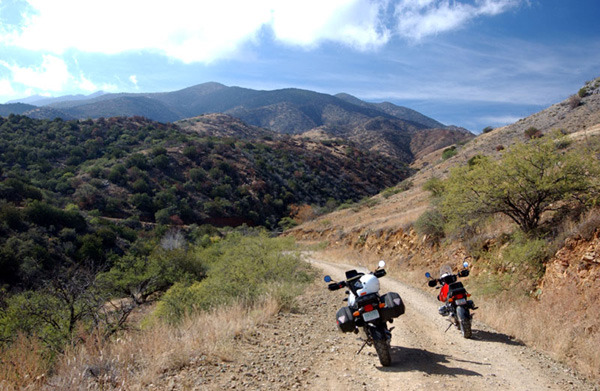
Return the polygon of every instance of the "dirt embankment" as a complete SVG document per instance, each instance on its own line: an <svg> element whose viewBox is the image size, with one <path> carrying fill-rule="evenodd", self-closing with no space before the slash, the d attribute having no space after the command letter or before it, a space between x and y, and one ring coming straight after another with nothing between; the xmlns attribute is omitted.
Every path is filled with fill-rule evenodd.
<svg viewBox="0 0 600 391"><path fill-rule="evenodd" d="M406 313L393 323L392 354L393 362L391 367L381 367L372 347L366 347L359 355L355 354L363 344L359 334L341 334L334 321L336 311L344 304L342 291L329 292L322 281L310 287L303 296L298 298L298 306L293 313L279 315L237 338L237 354L224 361L206 362L201 358L175 373L167 373L160 384L155 384L150 388L173 390L199 389L204 390L291 390L295 389L326 390L345 390L349 389L370 390L444 390L458 388L465 390L598 390L595 386L575 376L571 370L515 340L475 321L473 339L465 340L455 328L444 332L448 324L437 312L438 305L433 292L428 294L386 276L381 280L382 292L393 291L400 293L406 304ZM328 263L312 257L311 263L335 279L341 279L348 266Z"/></svg>

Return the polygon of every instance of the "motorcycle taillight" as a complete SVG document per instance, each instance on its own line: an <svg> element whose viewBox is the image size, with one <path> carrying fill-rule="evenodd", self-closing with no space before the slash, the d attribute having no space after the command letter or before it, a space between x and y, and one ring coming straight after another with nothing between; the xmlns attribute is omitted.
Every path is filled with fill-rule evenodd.
<svg viewBox="0 0 600 391"><path fill-rule="evenodd" d="M374 309L373 305L369 304L366 304L364 308L364 312L369 312L374 310Z"/></svg>
<svg viewBox="0 0 600 391"><path fill-rule="evenodd" d="M458 295L454 295L452 298L455 300L460 299L465 297L464 294L456 294Z"/></svg>

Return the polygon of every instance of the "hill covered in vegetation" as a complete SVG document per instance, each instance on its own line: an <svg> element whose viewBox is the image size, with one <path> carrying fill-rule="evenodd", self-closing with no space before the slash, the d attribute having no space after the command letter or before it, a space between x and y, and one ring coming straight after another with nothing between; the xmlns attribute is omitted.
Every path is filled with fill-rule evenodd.
<svg viewBox="0 0 600 391"><path fill-rule="evenodd" d="M176 125L153 122L141 117L104 119L80 121L36 120L24 116L13 115L0 119L0 209L2 216L2 239L0 245L0 265L3 269L2 283L31 285L37 278L60 264L90 260L102 265L112 257L122 254L144 226L185 226L194 225L235 226L243 224L277 229L293 224L294 213L303 208L315 211L331 210L344 203L355 203L401 181L410 174L410 170L399 160L363 151L346 142L333 140L318 142L270 135L265 130L261 139L217 138L183 130Z"/></svg>

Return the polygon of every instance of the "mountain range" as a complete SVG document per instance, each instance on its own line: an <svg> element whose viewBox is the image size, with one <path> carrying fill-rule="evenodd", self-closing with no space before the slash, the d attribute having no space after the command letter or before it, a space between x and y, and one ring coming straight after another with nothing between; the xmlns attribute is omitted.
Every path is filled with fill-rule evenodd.
<svg viewBox="0 0 600 391"><path fill-rule="evenodd" d="M65 120L139 116L163 123L175 122L209 114L224 114L240 120L249 125L270 130L282 134L300 135L311 138L324 139L340 138L352 141L362 148L411 162L425 151L429 151L471 139L475 136L466 129L453 126L447 126L414 110L387 102L377 103L366 102L346 93L332 95L294 88L290 88L268 91L226 86L215 82L209 82L172 92L148 93L97 93L86 96L79 95L56 98L31 97L21 101L0 105L0 115L18 114L37 119L49 119L60 118Z"/></svg>

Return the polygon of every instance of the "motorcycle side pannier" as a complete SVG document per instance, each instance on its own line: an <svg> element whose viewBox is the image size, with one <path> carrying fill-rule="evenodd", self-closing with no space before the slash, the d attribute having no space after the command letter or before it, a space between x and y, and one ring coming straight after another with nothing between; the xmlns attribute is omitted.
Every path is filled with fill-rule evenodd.
<svg viewBox="0 0 600 391"><path fill-rule="evenodd" d="M382 296L382 302L385 303L385 307L380 310L383 319L386 321L396 318L404 314L405 310L405 306L399 294L395 292L388 292Z"/></svg>
<svg viewBox="0 0 600 391"><path fill-rule="evenodd" d="M336 321L339 328L342 332L352 332L355 330L356 326L352 312L349 307L346 306L337 311L336 316Z"/></svg>

